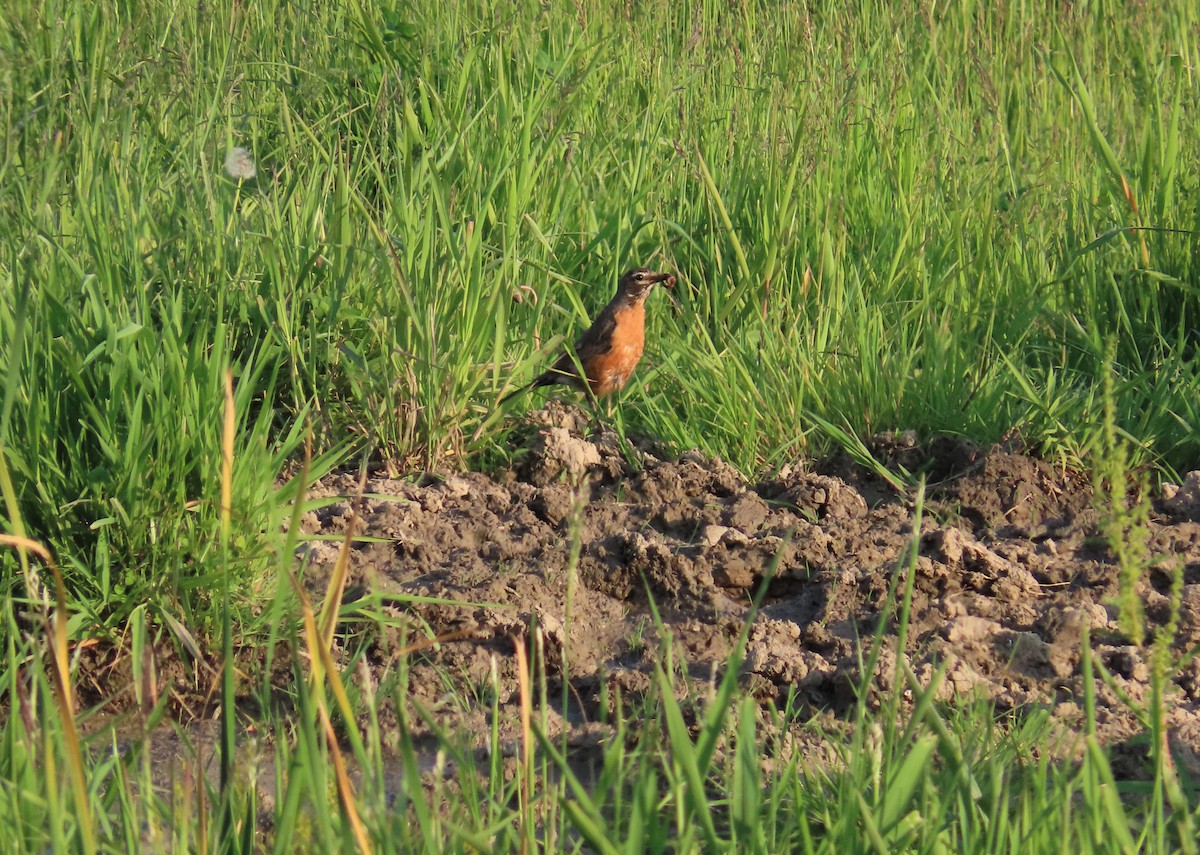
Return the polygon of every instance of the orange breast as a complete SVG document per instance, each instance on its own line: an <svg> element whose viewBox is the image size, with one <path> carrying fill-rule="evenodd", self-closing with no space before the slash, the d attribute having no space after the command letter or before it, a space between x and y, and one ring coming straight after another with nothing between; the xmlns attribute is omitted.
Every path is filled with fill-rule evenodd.
<svg viewBox="0 0 1200 855"><path fill-rule="evenodd" d="M624 386L643 355L644 349L644 329L645 311L642 303L624 307L617 311L611 347L605 352L596 356L584 366L592 392L597 396L604 396L614 393Z"/></svg>

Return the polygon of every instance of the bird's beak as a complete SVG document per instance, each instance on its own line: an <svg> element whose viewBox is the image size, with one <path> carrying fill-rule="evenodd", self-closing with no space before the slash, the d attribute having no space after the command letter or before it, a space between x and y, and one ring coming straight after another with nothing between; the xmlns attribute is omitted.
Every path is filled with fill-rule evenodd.
<svg viewBox="0 0 1200 855"><path fill-rule="evenodd" d="M667 273L655 273L651 278L651 282L658 283L660 282L665 283L664 287L673 287L676 281L674 275Z"/></svg>

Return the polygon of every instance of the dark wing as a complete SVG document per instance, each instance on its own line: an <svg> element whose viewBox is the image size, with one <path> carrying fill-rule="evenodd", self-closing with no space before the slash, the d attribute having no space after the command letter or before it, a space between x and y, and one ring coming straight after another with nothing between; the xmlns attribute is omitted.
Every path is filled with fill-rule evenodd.
<svg viewBox="0 0 1200 855"><path fill-rule="evenodd" d="M606 307L597 317L595 321L576 343L575 350L582 361L609 353L612 348L617 325L615 312ZM570 360L568 355L568 362L572 364Z"/></svg>
<svg viewBox="0 0 1200 855"><path fill-rule="evenodd" d="M553 365L540 375L533 383L534 387L561 383L581 387L575 357L583 364L610 351L612 347L616 324L615 314L606 308L575 344L574 354L568 350L563 352Z"/></svg>

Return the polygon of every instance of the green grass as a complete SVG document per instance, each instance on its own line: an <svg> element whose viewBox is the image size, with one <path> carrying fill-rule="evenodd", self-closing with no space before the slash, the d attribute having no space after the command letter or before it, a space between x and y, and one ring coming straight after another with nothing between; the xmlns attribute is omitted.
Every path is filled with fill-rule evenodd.
<svg viewBox="0 0 1200 855"><path fill-rule="evenodd" d="M674 300L652 297L649 354L621 403L627 428L719 454L749 472L832 443L813 416L860 434L894 428L963 433L986 443L1015 431L1053 458L1081 461L1099 434L1105 341L1117 339L1117 421L1143 461L1185 469L1200 451L1196 356L1200 288L1194 250L1200 215L1195 10L1154 11L1101 3L1056 15L1026 5L882 8L728 11L726 4L637 3L616 12L530 3L322 7L148 6L136 14L69 3L16 5L0 28L4 144L0 167L3 398L0 432L24 519L66 556L72 589L104 602L142 599L148 584L180 592L204 566L217 462L214 427L225 366L236 372L239 457L255 455L235 490L246 536L260 529L276 472L308 432L338 459L369 446L401 467L491 464L507 455L499 392L527 379L546 356L537 346L579 333L625 267L648 262L680 274ZM240 185L222 171L233 144L251 151L258 176Z"/></svg>
<svg viewBox="0 0 1200 855"><path fill-rule="evenodd" d="M679 288L651 297L648 355L619 404L624 429L720 455L750 473L889 429L960 433L986 443L1015 433L1053 459L1090 467L1119 435L1130 467L1194 468L1200 448L1200 255L1200 48L1195 4L1039 3L885 4L574 3L120 4L15 0L0 22L0 527L49 546L64 574L71 640L163 631L178 648L272 642L289 587L276 571L294 544L273 535L290 516L298 485L276 485L309 440L313 474L378 453L395 468L489 466L507 460L510 422L494 402L545 362L546 348L581 331L626 268L645 263L677 272ZM1100 815L1074 816L1076 801L1109 785L1091 752L1076 769L987 764L990 790L951 767L912 792L918 823L849 771L846 781L796 769L787 781L732 776L749 790L716 792L727 826L690 828L699 849L734 840L735 809L784 816L750 845L834 846L870 813L883 846L1024 849L970 817L990 797L1010 811L1006 832L1103 851L1122 844ZM41 800L19 849L76 838L67 790L55 786L56 721L32 744L11 715L5 729L8 793ZM652 841L681 832L701 797L651 739L619 811L597 807L607 836L636 815ZM20 674L45 657L17 622L42 599L49 581L11 551L0 554L6 696L48 700ZM456 840L451 825L490 841L509 820L499 789L446 826L440 814L387 813L377 793L363 795L378 824L414 822L425 840ZM129 845L147 829L117 761L100 759L88 770L99 823ZM230 518L220 519L225 371L231 370L235 402ZM887 775L939 766L920 735L940 731L926 719L888 762ZM312 717L287 750L317 752L278 761L314 776L321 734ZM232 145L249 149L258 175L240 183L223 172ZM990 737L963 725L987 751L1021 755L1021 736ZM337 816L315 813L312 835L327 845L345 833ZM730 702L731 732L752 741L740 702ZM648 720L670 730L667 698L651 699ZM318 802L328 780L311 778L302 798ZM251 810L224 790L228 817ZM283 818L295 821L300 801L279 800ZM657 792L677 793L669 824ZM929 822L951 808L961 827Z"/></svg>

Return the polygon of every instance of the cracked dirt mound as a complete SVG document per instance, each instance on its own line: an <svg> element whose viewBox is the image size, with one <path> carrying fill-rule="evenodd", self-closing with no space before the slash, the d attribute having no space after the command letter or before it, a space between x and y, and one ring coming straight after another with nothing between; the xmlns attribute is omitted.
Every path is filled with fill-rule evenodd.
<svg viewBox="0 0 1200 855"><path fill-rule="evenodd" d="M603 699L647 690L661 647L650 616L651 596L695 677L706 681L727 655L768 568L775 568L747 652L742 682L762 700L789 698L802 713L842 716L853 707L862 651L907 580L902 560L913 536L912 497L900 495L877 476L842 459L785 468L774 477L750 484L729 465L693 452L662 460L648 447L622 447L611 431L591 436L579 411L553 403L532 416L526 451L511 470L493 478L476 472L415 481L369 480L358 530L378 541L356 545L351 556L351 583L396 604L401 596L451 600L455 604L395 605L397 615L416 615L429 632L467 636L421 654L410 671L410 698L433 709L445 695L447 674L463 695L490 684L494 668L510 691L500 702L516 704L512 638L540 625L549 678L560 679L564 660L579 707L572 729L585 734ZM1081 639L1086 626L1096 659L1112 673L1113 687L1138 702L1148 697L1150 663L1120 635L1116 621L1117 569L1098 531L1088 479L1024 455L942 439L920 447L904 436L876 441L876 457L928 475L927 503L918 544L909 635L903 654L920 681L946 666L938 697L979 696L1004 709L1047 708L1068 731L1082 722ZM1180 567L1184 579L1176 655L1200 643L1200 524L1186 488L1159 504L1150 524L1150 548L1163 567ZM1200 664L1193 657L1173 678L1168 722L1180 762L1200 772ZM1141 729L1112 688L1098 683L1099 727L1106 742L1124 743ZM1139 588L1151 629L1170 618L1170 575L1156 568ZM341 535L350 517L350 501L335 501L302 521L308 534ZM320 590L338 553L335 543L314 543L308 550L310 585ZM872 688L874 700L890 690L896 655L893 619ZM328 477L310 492L316 498L354 495L354 476ZM378 640L371 654L376 665L388 663L388 640ZM574 578L569 569L573 542L580 553Z"/></svg>

